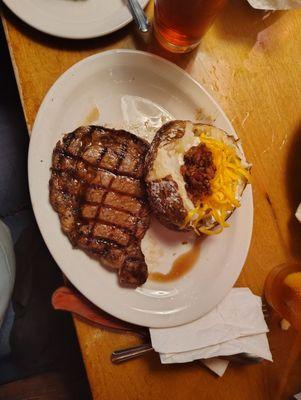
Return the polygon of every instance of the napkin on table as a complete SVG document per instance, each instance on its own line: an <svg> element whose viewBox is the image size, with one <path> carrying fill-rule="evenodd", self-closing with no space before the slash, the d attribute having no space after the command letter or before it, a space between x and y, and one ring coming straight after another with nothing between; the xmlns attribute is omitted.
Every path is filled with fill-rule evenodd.
<svg viewBox="0 0 301 400"><path fill-rule="evenodd" d="M266 336L268 329L264 320L261 308L261 299L253 295L248 288L233 289L229 294L215 309L199 320L179 327L162 329L149 329L154 347L160 354L162 363L185 362L199 359L210 369L220 376L224 374L229 362L217 357L221 355L228 355L246 352L272 361ZM86 321L111 330L134 332L145 337L146 329L136 326L132 326L109 315L99 310L71 288L61 287L56 290L52 297L52 303L55 309L70 311L78 315ZM186 342L190 343L189 347Z"/></svg>
<svg viewBox="0 0 301 400"><path fill-rule="evenodd" d="M249 4L253 7L257 9L270 10L285 10L297 8L301 7L301 0L248 0Z"/></svg>
<svg viewBox="0 0 301 400"><path fill-rule="evenodd" d="M301 221L301 203L300 203L296 211L295 216L300 223Z"/></svg>
<svg viewBox="0 0 301 400"><path fill-rule="evenodd" d="M261 298L252 294L248 288L234 288L218 306L200 319L188 324L171 328L151 328L150 333L153 347L160 355L161 363L179 363L188 362L196 360L204 360L205 365L216 372L220 376L225 372L228 362L224 360L215 359L220 356L226 356L245 352L272 361L272 356L270 352L266 334L268 330L262 311L262 307Z"/></svg>

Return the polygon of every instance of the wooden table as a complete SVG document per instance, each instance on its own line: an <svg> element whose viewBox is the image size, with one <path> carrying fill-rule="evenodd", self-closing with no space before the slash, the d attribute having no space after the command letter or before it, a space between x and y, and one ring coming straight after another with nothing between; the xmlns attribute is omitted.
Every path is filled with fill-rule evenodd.
<svg viewBox="0 0 301 400"><path fill-rule="evenodd" d="M28 129L30 133L38 109L46 92L62 72L76 62L93 53L114 48L136 48L155 51L177 63L184 68L210 91L225 110L242 140L248 158L253 164L253 181L255 213L253 239L248 258L237 285L248 286L257 294L262 294L263 284L268 271L274 266L288 259L301 257L301 227L294 218L294 212L301 197L300 173L301 165L301 11L266 13L254 10L241 0L232 0L205 37L197 51L187 56L173 56L157 49L138 36L133 25L107 37L81 42L73 42L50 37L29 28L4 8L2 16ZM75 319L75 324L86 368L94 399L174 399L197 399L266 400L287 399L294 393L301 391L301 375L300 338L292 331L282 332L275 317L269 320L271 331L269 337L274 363L265 362L259 365L243 367L231 366L222 379L218 379L198 364L161 366L157 356L153 355L118 366L112 365L109 359L112 350L136 344L139 339L129 336L105 332L85 324ZM153 3L147 7L148 16L152 15Z"/></svg>

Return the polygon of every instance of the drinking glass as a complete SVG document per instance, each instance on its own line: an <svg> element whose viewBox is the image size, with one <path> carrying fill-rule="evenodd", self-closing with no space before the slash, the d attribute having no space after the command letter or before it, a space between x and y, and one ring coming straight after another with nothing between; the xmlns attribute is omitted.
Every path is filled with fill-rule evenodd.
<svg viewBox="0 0 301 400"><path fill-rule="evenodd" d="M171 51L178 53L184 53L190 51L198 45L202 37L228 0L155 0L155 5L154 28L155 34L159 42L166 48Z"/></svg>
<svg viewBox="0 0 301 400"><path fill-rule="evenodd" d="M276 312L290 323L293 327L299 331L301 331L301 265L292 263L285 263L287 264L282 264L274 268L269 274L265 283L265 296L268 303Z"/></svg>

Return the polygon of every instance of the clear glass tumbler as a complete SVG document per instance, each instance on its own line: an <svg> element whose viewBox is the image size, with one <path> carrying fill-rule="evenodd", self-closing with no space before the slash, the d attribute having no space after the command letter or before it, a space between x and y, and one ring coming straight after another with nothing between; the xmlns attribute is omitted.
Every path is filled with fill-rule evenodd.
<svg viewBox="0 0 301 400"><path fill-rule="evenodd" d="M173 52L180 53L189 52L199 44L202 37L210 26L219 12L220 12L228 0L155 0L154 30L157 39L164 47Z"/></svg>
<svg viewBox="0 0 301 400"><path fill-rule="evenodd" d="M292 263L285 264L282 264L272 269L267 278L265 284L265 296L268 303L280 316L288 321L293 327L299 331L301 331L301 265Z"/></svg>

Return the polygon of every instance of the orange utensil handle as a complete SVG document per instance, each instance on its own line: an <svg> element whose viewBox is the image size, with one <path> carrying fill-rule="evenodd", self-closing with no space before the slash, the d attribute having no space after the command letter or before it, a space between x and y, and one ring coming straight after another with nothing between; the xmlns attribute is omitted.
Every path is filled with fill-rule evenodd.
<svg viewBox="0 0 301 400"><path fill-rule="evenodd" d="M74 314L81 319L88 323L92 324L101 328L119 332L132 333L138 334L140 336L147 336L149 331L145 328L125 322L114 317L98 308L79 293L72 288L64 287L60 287L52 294L52 304L55 310L68 311Z"/></svg>

